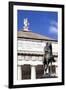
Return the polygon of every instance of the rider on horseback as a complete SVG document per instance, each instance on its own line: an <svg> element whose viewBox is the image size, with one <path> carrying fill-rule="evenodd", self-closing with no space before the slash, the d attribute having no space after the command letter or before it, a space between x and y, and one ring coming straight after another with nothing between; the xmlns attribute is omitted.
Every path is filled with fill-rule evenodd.
<svg viewBox="0 0 66 90"><path fill-rule="evenodd" d="M43 62L44 66L44 70L46 73L47 69L49 72L49 63L53 64L51 63L54 62L55 62L54 57L52 54L52 47L51 43L47 42L45 48L44 46L44 50L45 54L44 52L44 58Z"/></svg>

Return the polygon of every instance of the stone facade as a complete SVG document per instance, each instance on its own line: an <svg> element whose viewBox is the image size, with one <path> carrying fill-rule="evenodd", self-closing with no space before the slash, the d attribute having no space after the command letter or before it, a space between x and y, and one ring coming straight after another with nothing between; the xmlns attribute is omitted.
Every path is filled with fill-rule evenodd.
<svg viewBox="0 0 66 90"><path fill-rule="evenodd" d="M47 40L38 40L30 39L18 38L18 61L17 59L18 63L18 80L27 79L37 79L42 77L40 76L42 76L44 71L42 70L44 70L43 67L43 62L44 52L44 48L46 44ZM54 57L56 61L56 63L55 61L52 65L52 72L53 75L57 75L57 71L56 73L57 69L56 71L57 67L57 64L58 60L57 62L58 58L58 42L52 41L51 40L52 45L52 49ZM50 72L50 68L51 66L49 66L49 70Z"/></svg>

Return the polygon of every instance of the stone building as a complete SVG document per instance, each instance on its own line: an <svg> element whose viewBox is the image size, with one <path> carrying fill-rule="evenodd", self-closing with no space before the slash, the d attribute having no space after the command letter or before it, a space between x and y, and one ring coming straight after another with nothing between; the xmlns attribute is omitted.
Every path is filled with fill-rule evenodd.
<svg viewBox="0 0 66 90"><path fill-rule="evenodd" d="M18 31L17 34L17 48L18 46L17 53L18 60L17 58L18 66L17 64L18 71L17 69L18 76L17 74L18 78L16 79L20 80L25 79L40 79L44 72L43 63L44 52L44 48L47 42L51 42L52 44L52 50L54 57L54 58L56 61L57 62L53 62L52 65L52 75L57 76L57 72L58 74L57 70L58 66L57 67L58 57L58 44L57 40L55 40L51 38L47 37L43 35L41 35L37 33L35 33L30 30L29 30L28 26L28 22L26 18L24 21L24 25L23 30ZM50 65L49 67L51 67Z"/></svg>

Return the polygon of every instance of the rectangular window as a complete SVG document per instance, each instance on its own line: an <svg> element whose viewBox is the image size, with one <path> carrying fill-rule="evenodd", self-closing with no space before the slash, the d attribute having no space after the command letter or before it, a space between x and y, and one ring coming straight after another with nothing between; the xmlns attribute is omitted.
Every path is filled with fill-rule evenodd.
<svg viewBox="0 0 66 90"><path fill-rule="evenodd" d="M19 55L18 57L18 61L19 59L20 61L25 59L25 56L21 55Z"/></svg>
<svg viewBox="0 0 66 90"><path fill-rule="evenodd" d="M25 56L25 60L31 60L31 56Z"/></svg>
<svg viewBox="0 0 66 90"><path fill-rule="evenodd" d="M41 56L39 56L39 60L43 60L43 57Z"/></svg>

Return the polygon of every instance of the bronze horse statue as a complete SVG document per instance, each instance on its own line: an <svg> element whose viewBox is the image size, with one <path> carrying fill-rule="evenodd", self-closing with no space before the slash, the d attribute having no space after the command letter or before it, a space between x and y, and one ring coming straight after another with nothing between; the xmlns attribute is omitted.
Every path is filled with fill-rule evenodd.
<svg viewBox="0 0 66 90"><path fill-rule="evenodd" d="M49 64L53 65L52 64L52 62L56 62L55 61L54 57L52 53L52 47L51 43L47 42L45 47L44 50L45 53L44 54L43 67L44 65L44 75L47 70L49 71ZM49 73L49 72L48 71L48 73Z"/></svg>

